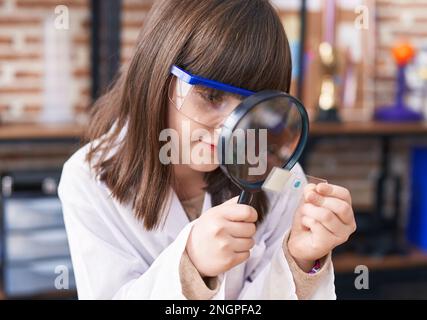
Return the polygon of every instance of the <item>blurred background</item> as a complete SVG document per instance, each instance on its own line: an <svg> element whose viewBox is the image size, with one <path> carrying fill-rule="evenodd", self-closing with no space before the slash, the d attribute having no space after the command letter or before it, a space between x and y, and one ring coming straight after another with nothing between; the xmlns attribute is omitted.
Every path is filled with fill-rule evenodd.
<svg viewBox="0 0 427 320"><path fill-rule="evenodd" d="M293 78L292 93L303 101L309 113L311 122L309 143L301 162L306 173L349 188L352 193L358 226L358 232L333 254L338 299L427 299L427 123L427 0L274 0L288 35L293 54ZM60 204L55 194L63 162L79 148L91 104L104 91L116 73L131 57L138 33L154 0L78 0L68 1L46 0L0 0L0 169L1 185L0 208L0 298L76 298L76 292Z"/></svg>

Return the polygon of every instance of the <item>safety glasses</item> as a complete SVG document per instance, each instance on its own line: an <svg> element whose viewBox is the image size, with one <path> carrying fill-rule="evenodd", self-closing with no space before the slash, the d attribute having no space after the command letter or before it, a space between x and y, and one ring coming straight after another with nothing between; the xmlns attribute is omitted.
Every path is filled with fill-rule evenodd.
<svg viewBox="0 0 427 320"><path fill-rule="evenodd" d="M239 104L246 98L254 94L255 92L229 85L219 82L194 75L174 65L171 69L171 73L174 77L171 82L171 86L169 89L169 98L178 111L188 118L204 126L211 128L219 128L224 121Z"/></svg>

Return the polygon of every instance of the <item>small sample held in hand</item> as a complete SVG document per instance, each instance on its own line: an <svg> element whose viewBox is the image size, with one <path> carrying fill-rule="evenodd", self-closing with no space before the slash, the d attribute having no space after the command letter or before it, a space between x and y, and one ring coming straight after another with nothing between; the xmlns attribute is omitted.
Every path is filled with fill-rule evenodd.
<svg viewBox="0 0 427 320"><path fill-rule="evenodd" d="M307 184L304 178L291 172L288 170L277 167L274 167L270 173L263 184L262 189L263 191L268 192L281 193L290 188L294 190L303 190L306 184ZM307 182L315 184L324 183L328 183L327 180L307 175L306 176Z"/></svg>

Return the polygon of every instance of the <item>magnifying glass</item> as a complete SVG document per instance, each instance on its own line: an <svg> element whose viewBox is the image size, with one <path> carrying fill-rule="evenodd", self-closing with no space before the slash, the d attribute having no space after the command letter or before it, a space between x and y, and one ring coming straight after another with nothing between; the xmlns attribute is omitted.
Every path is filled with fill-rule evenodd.
<svg viewBox="0 0 427 320"><path fill-rule="evenodd" d="M221 169L242 191L239 197L238 203L249 204L254 194L262 190L262 186L272 170L276 167L291 170L301 156L307 141L309 128L308 115L302 103L295 98L283 92L270 90L262 91L250 96L242 101L227 118L223 124L219 138L218 157Z"/></svg>

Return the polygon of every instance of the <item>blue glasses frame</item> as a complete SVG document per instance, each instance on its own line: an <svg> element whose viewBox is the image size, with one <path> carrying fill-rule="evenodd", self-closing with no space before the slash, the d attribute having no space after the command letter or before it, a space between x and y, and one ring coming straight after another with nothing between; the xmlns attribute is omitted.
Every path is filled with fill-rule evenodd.
<svg viewBox="0 0 427 320"><path fill-rule="evenodd" d="M180 68L175 65L173 65L171 69L171 73L183 81L191 85L202 85L214 89L219 90L246 97L248 97L256 93L256 92L229 85L216 81L208 79L198 76L192 74Z"/></svg>

